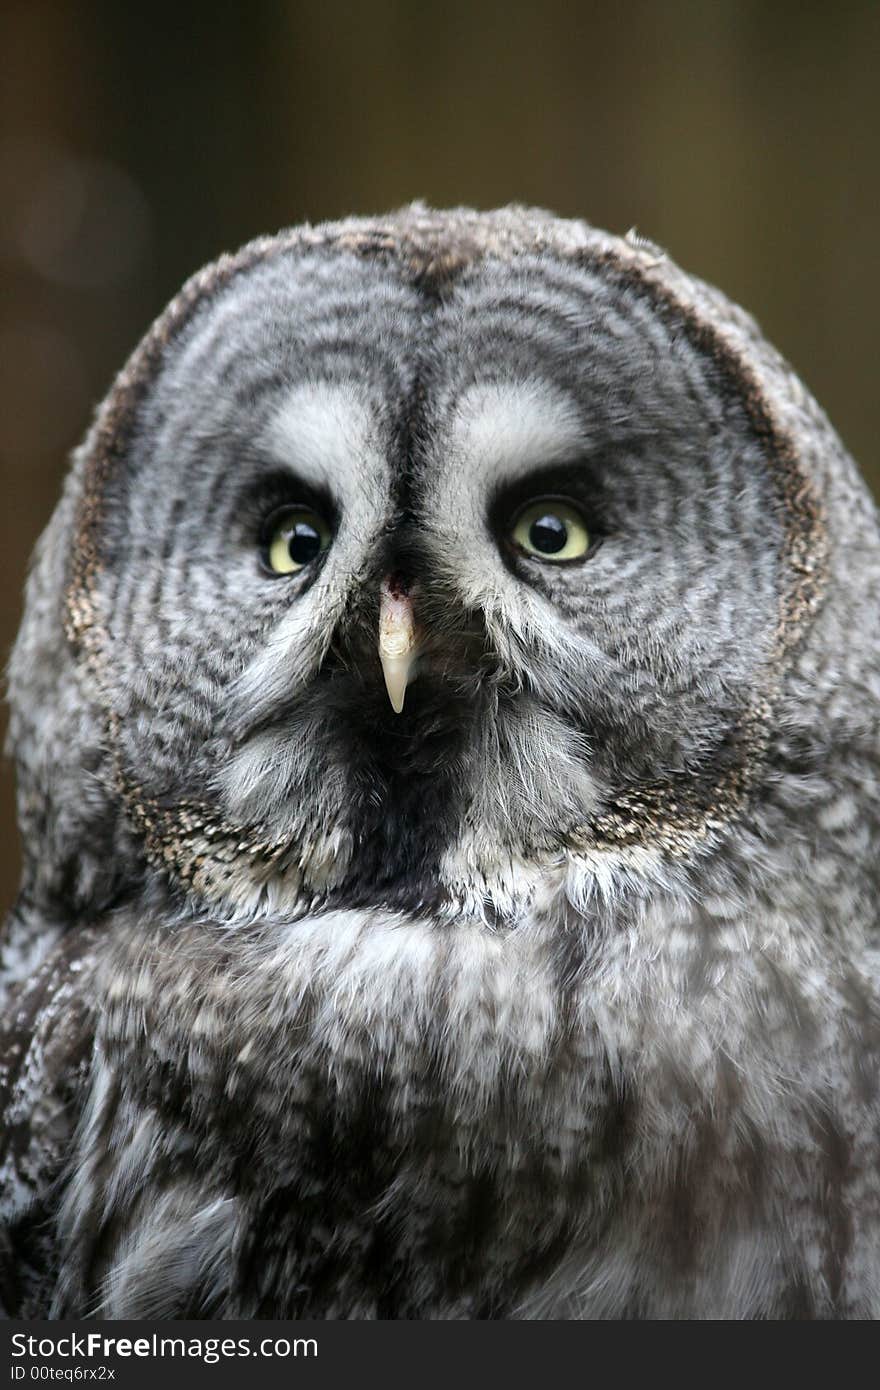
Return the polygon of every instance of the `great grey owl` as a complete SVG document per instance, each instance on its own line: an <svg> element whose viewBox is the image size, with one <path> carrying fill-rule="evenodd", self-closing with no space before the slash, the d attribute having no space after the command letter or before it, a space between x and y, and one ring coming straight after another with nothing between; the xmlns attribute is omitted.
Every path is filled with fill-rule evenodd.
<svg viewBox="0 0 880 1390"><path fill-rule="evenodd" d="M419 204L387 218L301 228L255 242L194 276L146 336L101 406L37 552L11 668L11 726L27 865L5 939L3 1289L9 1313L53 1317L341 1318L876 1317L880 1311L878 768L880 536L868 493L826 418L748 316L648 244L528 210L432 212Z"/></svg>

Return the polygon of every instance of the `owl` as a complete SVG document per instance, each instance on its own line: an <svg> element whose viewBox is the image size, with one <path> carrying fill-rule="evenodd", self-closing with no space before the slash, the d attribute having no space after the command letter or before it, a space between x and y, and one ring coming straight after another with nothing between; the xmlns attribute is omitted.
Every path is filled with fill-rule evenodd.
<svg viewBox="0 0 880 1390"><path fill-rule="evenodd" d="M646 242L526 209L437 212L416 204L393 215L290 230L222 258L189 281L144 338L99 409L36 554L10 671L11 732L25 860L22 890L3 937L1 1292L10 1317L387 1319L872 1318L880 1315L878 892L880 837L880 535L869 493L824 415L747 315Z"/></svg>

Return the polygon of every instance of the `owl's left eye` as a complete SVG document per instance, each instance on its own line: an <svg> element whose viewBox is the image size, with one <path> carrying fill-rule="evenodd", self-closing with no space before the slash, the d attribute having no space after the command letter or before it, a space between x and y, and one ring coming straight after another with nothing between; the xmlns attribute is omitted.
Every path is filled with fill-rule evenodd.
<svg viewBox="0 0 880 1390"><path fill-rule="evenodd" d="M591 540L584 518L572 504L557 498L545 498L529 503L517 516L511 531L511 538L518 548L534 558L552 562L559 562L582 558L590 548Z"/></svg>
<svg viewBox="0 0 880 1390"><path fill-rule="evenodd" d="M264 530L263 555L264 562L271 571L277 574L291 574L299 571L312 562L329 547L332 537L330 528L324 519L314 510L302 507L294 508L287 507L276 512L267 520Z"/></svg>

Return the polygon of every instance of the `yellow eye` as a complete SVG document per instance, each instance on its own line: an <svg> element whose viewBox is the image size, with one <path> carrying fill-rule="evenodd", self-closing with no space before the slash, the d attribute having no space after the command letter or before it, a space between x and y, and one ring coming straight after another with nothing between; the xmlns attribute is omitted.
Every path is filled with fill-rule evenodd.
<svg viewBox="0 0 880 1390"><path fill-rule="evenodd" d="M589 549L590 537L583 518L574 506L560 499L546 498L528 504L518 515L511 534L516 545L528 554L540 559L553 562L571 560L583 557Z"/></svg>
<svg viewBox="0 0 880 1390"><path fill-rule="evenodd" d="M332 538L329 526L317 513L307 508L287 508L275 514L268 523L264 557L270 569L279 574L288 574L300 571L328 547Z"/></svg>

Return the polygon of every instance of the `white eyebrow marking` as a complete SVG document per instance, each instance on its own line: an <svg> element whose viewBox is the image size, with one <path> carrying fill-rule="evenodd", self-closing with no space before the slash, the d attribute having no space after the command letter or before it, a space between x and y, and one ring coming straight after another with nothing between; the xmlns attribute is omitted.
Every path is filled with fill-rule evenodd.
<svg viewBox="0 0 880 1390"><path fill-rule="evenodd" d="M513 481L522 474L542 465L572 461L582 452L585 441L584 423L571 399L549 383L538 380L524 380L520 382L483 384L472 387L458 401L450 426L456 452L469 460L473 476L479 476L484 488L500 477Z"/></svg>
<svg viewBox="0 0 880 1390"><path fill-rule="evenodd" d="M368 456L373 467L380 456L376 447L376 423L371 410L353 383L306 382L294 387L268 425L265 438L269 449L284 463L290 465L306 483L339 489L358 477Z"/></svg>

